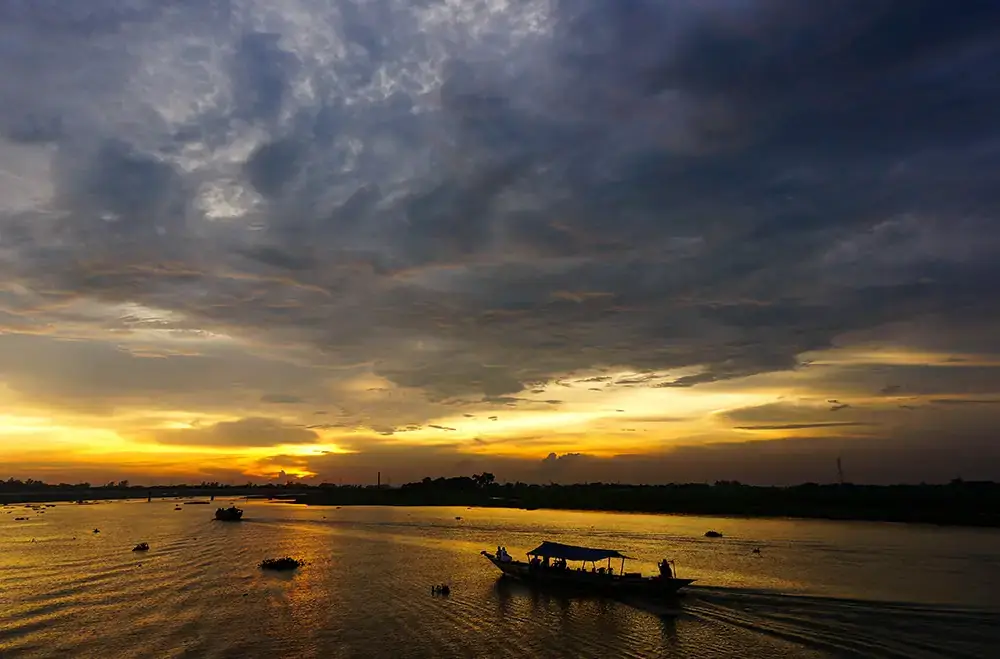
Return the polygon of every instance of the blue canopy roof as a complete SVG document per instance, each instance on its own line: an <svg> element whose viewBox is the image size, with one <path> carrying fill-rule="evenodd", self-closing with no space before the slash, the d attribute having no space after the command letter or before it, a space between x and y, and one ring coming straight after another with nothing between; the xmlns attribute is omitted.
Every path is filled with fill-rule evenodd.
<svg viewBox="0 0 1000 659"><path fill-rule="evenodd" d="M582 547L546 541L534 550L528 552L528 556L538 556L544 558L559 558L571 561L597 561L612 558L628 559L629 557L615 550Z"/></svg>

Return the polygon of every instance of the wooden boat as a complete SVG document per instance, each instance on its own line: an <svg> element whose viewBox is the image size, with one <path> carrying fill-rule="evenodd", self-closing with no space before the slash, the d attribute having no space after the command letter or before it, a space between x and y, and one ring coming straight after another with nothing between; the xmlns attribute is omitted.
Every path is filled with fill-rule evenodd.
<svg viewBox="0 0 1000 659"><path fill-rule="evenodd" d="M221 521L240 521L242 518L243 510L235 506L231 506L228 508L218 508L215 514L215 519Z"/></svg>
<svg viewBox="0 0 1000 659"><path fill-rule="evenodd" d="M640 573L626 573L624 567L629 557L615 550L582 547L546 541L528 553L529 561L517 561L498 548L498 553L480 552L507 577L531 584L561 587L607 595L636 596L660 598L676 596L678 590L692 583L693 579L676 578L670 561L665 560L660 563L660 574L656 576L644 576ZM611 563L612 559L621 560L617 574ZM579 568L570 568L566 561L582 563ZM598 567L596 563L605 561L607 566Z"/></svg>

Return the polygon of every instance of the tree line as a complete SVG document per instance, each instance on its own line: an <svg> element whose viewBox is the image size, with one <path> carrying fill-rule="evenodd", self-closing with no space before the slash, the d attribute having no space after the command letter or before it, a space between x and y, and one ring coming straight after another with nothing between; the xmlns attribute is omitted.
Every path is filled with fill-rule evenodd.
<svg viewBox="0 0 1000 659"><path fill-rule="evenodd" d="M234 485L204 481L198 484L143 486L121 480L94 487L89 483L49 484L36 480L0 479L0 500L10 502L60 498L77 499L208 494L290 496L300 503L314 505L386 505L433 506L438 505L590 510L711 515L819 518L987 526L1000 527L1000 483L956 479L948 484L890 485L828 484L807 483L794 486L753 486L734 481L653 485L634 485L599 482L569 485L514 482L498 483L493 473L485 472L469 476L426 478L394 487L383 485L341 485L330 483L312 485L295 480L278 483Z"/></svg>

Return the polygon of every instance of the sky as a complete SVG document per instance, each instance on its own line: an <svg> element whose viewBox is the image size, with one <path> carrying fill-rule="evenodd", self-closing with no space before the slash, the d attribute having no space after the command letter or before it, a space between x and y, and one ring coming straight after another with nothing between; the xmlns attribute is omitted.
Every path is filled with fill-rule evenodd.
<svg viewBox="0 0 1000 659"><path fill-rule="evenodd" d="M992 0L843 0L833 3L766 0L105 0L0 2L0 477L100 483L123 479L144 483L281 481L383 483L492 471L500 481L650 483L731 480L763 484L837 481L837 458L848 481L874 483L1000 479L1000 226L1000 4Z"/></svg>

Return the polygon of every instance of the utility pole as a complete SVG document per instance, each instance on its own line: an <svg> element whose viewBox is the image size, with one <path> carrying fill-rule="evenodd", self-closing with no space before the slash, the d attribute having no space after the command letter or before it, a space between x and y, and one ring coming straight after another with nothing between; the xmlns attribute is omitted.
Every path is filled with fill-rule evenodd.
<svg viewBox="0 0 1000 659"><path fill-rule="evenodd" d="M838 480L840 485L843 485L844 481L842 465L841 457L838 455L837 462Z"/></svg>
<svg viewBox="0 0 1000 659"><path fill-rule="evenodd" d="M380 471L378 471L377 474L377 487L379 490L381 486L380 477Z"/></svg>

